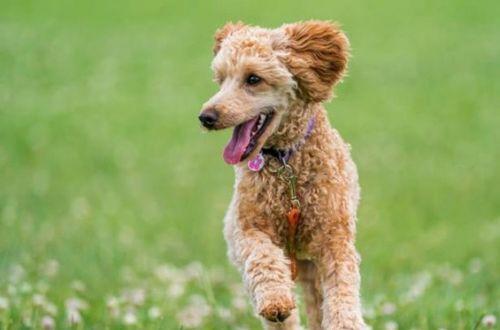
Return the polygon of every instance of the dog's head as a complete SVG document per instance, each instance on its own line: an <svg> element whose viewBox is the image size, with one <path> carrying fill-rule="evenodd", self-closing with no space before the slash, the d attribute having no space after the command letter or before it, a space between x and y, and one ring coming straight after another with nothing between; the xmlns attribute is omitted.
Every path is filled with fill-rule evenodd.
<svg viewBox="0 0 500 330"><path fill-rule="evenodd" d="M332 88L342 77L347 67L349 44L346 37L337 26L329 22L317 21L308 21L301 23L283 25L276 29L265 29L238 23L229 23L217 31L215 35L214 58L212 64L215 80L220 86L220 90L209 100L205 103L199 118L204 127L211 129L221 129L234 126L233 136L224 150L224 158L227 163L234 164L253 157L259 152L269 138L291 117L289 113L293 102L300 101L306 104L327 101L332 96Z"/></svg>

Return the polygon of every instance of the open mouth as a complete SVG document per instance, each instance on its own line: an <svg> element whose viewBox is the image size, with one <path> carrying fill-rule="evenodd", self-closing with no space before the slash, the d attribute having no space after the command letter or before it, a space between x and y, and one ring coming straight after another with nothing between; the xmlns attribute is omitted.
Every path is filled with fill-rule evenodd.
<svg viewBox="0 0 500 330"><path fill-rule="evenodd" d="M223 156L225 161L229 164L236 164L242 161L250 155L258 145L258 141L269 125L273 117L274 113L268 113L266 114L262 113L257 116L239 125L235 126L232 137L224 150Z"/></svg>

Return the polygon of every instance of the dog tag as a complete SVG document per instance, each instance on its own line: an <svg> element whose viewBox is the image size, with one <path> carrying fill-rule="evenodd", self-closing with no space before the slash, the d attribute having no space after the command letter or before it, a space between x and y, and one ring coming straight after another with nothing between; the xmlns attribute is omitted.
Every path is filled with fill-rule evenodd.
<svg viewBox="0 0 500 330"><path fill-rule="evenodd" d="M247 163L248 167L251 171L257 172L261 170L264 167L265 161L264 157L261 152L258 155Z"/></svg>

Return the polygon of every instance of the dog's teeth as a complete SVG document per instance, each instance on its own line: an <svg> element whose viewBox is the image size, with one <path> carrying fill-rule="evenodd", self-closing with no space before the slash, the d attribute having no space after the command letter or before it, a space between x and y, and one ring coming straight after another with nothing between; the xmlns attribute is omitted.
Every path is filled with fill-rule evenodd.
<svg viewBox="0 0 500 330"><path fill-rule="evenodd" d="M259 118L257 126L257 131L259 131L262 127L265 121L266 117L266 115L265 114L261 114L260 113Z"/></svg>

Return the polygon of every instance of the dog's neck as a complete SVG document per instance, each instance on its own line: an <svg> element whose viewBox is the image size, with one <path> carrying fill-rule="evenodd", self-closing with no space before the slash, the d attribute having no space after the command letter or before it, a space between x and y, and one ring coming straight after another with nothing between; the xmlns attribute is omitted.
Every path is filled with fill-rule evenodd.
<svg viewBox="0 0 500 330"><path fill-rule="evenodd" d="M267 141L265 147L279 149L289 149L294 147L307 133L309 123L315 112L316 104L305 103L302 101L295 101L287 110L277 130Z"/></svg>

